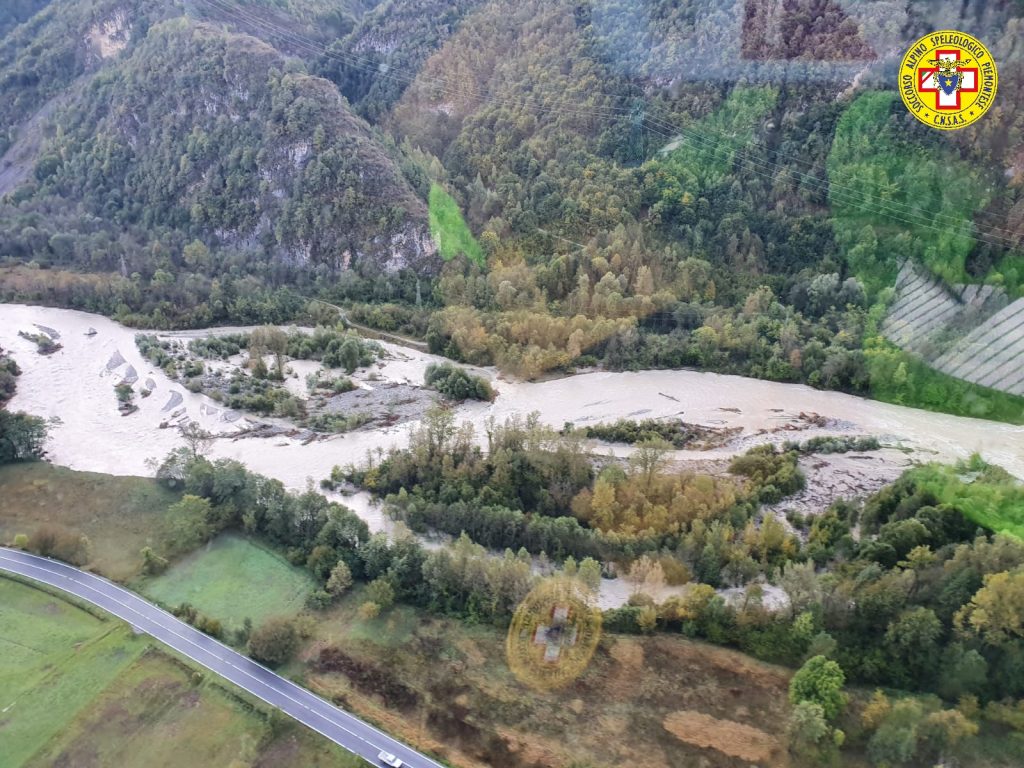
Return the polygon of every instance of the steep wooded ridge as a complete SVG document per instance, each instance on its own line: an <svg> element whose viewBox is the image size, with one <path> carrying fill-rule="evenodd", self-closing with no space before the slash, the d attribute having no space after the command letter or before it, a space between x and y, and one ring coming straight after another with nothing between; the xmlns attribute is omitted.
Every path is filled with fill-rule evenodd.
<svg viewBox="0 0 1024 768"><path fill-rule="evenodd" d="M209 261L208 252L252 254L286 267L340 271L365 262L386 273L409 268L425 276L437 271L440 261L428 233L424 186L417 192L399 167L403 157L390 141L353 114L335 87L258 39L183 17L146 26L131 7L106 5L109 16L82 14L78 36L68 32L68 18L34 19L44 41L59 31L80 44L69 49L63 81L80 92L69 105L55 109L50 136L43 144L31 172L0 212L8 228L7 253L41 256L34 242L47 241L49 261L148 277L162 265L168 273ZM12 138L17 138L17 123L47 99L58 96L60 78L34 68L22 52L6 78L7 91L24 93L23 106L7 109ZM154 266L147 248L169 249L170 263ZM33 86L19 89L17 72L30 72ZM11 36L24 39L32 25L22 25ZM54 213L51 222L38 222L41 211ZM187 243L196 244L187 261L183 254ZM57 13L50 7L39 16Z"/></svg>
<svg viewBox="0 0 1024 768"><path fill-rule="evenodd" d="M9 267L0 271L0 295L95 309L145 326L290 319L300 302L286 287L357 305L352 315L378 327L426 336L433 349L469 363L491 363L525 377L597 362L613 368L687 366L808 384L975 416L1024 421L1024 401L994 378L967 383L890 328L897 275L908 262L944 287L986 285L1005 294L1010 314L1024 291L1024 125L1020 2L851 3L840 0L733 1L533 0L350 0L198 0L186 7L141 0L78 0L31 15L0 42L0 117L14 145L0 164L0 241ZM1000 66L1000 100L978 125L953 133L930 130L909 116L894 90L895 68L907 41L932 30L938 17L985 40Z"/></svg>
<svg viewBox="0 0 1024 768"><path fill-rule="evenodd" d="M333 85L299 71L287 71L279 52L261 41L180 20L157 25L125 62L95 78L77 105L61 116L62 135L49 145L36 194L82 201L92 214L115 208L124 221L144 221L207 236L211 245L265 250L292 264L344 269L363 256L377 259L389 271L408 266L429 272L435 250L425 231L426 208L367 126L351 114Z"/></svg>

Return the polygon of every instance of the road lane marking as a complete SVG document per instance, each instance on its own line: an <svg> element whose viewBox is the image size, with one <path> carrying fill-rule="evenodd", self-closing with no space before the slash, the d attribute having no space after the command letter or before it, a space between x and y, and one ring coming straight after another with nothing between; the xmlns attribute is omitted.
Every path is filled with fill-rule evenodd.
<svg viewBox="0 0 1024 768"><path fill-rule="evenodd" d="M89 591L139 617L158 629L197 649L202 654L234 668L261 689L266 689L297 706L305 708L310 714L377 751L380 747L347 727L339 719L355 727L361 727L383 739L387 750L415 756L414 762L426 761L427 765L444 768L441 764L388 735L377 728L279 675L261 664L245 657L135 594L106 579L59 562L27 553L0 548L0 561L14 564L17 568L6 569L30 578L35 578L59 589L65 589L51 580L60 578ZM331 741L364 758L348 745L294 714L282 706L187 651L163 640L154 631L142 629L148 634L218 675L223 677L272 707L279 709ZM217 645L248 666L256 666L270 677L268 682L220 657L203 644ZM90 583L125 594L136 605L129 605ZM71 589L65 590L105 610L105 606ZM48 579L20 572L18 568L42 572ZM179 627L202 639L201 643L175 630ZM316 709L290 695L294 693L315 703ZM147 613L152 612L169 625L167 627ZM117 617L131 624L130 619L123 615ZM88 582L80 580L77 576L88 578Z"/></svg>

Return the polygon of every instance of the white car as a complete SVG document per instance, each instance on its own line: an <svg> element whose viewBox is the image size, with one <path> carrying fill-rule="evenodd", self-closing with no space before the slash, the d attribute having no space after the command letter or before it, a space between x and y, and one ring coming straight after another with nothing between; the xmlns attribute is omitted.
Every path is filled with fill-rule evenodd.
<svg viewBox="0 0 1024 768"><path fill-rule="evenodd" d="M392 768L400 768L404 765L403 761L392 754L382 750L378 756L378 760L383 764Z"/></svg>

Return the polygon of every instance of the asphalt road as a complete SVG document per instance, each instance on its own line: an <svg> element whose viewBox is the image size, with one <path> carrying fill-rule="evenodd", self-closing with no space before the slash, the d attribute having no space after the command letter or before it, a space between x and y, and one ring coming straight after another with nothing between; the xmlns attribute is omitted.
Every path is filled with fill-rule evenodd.
<svg viewBox="0 0 1024 768"><path fill-rule="evenodd" d="M18 551L0 547L0 569L30 578L69 593L114 615L281 711L344 748L375 765L380 765L377 756L383 750L395 755L411 768L441 768L441 764L415 751L370 725L197 630L131 592L107 580L59 562Z"/></svg>

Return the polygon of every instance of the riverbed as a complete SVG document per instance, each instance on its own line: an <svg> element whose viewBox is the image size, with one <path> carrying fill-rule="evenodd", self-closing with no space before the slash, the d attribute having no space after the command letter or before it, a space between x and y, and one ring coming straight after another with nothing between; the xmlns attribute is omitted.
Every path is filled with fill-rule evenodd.
<svg viewBox="0 0 1024 768"><path fill-rule="evenodd" d="M71 468L125 475L149 475L152 462L182 443L176 431L159 425L188 417L221 437L211 450L214 456L240 459L254 470L280 479L290 488L300 489L327 476L334 465L362 461L368 452L403 444L415 423L356 431L306 445L287 437L251 439L233 437L248 426L248 419L229 412L208 397L188 391L142 357L134 344L135 331L96 314L52 308L0 304L0 345L11 352L23 371L10 408L61 421L53 427L48 447L51 461ZM536 412L543 422L559 428L568 421L580 426L629 418L639 419L677 416L690 423L742 429L742 438L710 451L676 451L676 459L710 460L725 458L759 441L841 433L877 435L919 460L957 460L976 452L1024 479L1024 427L934 413L806 387L696 371L590 372L537 383L509 380L492 369L476 369L490 378L499 395L494 403L471 402L456 407L457 417L481 427L490 416L498 419ZM373 381L421 384L425 367L441 357L383 342L388 357L361 374L361 381L372 387ZM118 413L114 387L131 367L138 377L138 388L152 381L152 394L135 400L140 410L127 417ZM33 343L18 336L18 330L37 332L40 326L57 332L62 349L51 356L38 355ZM800 413L815 413L829 420L829 427L798 427ZM608 447L613 453L629 453L626 447Z"/></svg>
<svg viewBox="0 0 1024 768"><path fill-rule="evenodd" d="M218 436L210 457L239 459L254 471L278 479L291 489L302 490L328 476L333 466L363 462L366 457L406 443L416 420L395 426L366 428L308 443L299 436L248 437L243 434L256 420L230 411L204 395L191 393L142 357L133 341L137 332L102 316L69 310L0 303L0 345L11 353L23 371L10 407L53 420L46 451L51 462L75 469L119 475L152 476L157 462L183 442L175 425L191 419ZM625 418L639 419L676 416L695 424L740 429L737 439L710 451L674 451L677 462L708 465L721 462L759 442L802 439L823 434L866 434L880 436L890 448L861 463L865 482L858 486L850 459L821 457L836 464L838 470L819 469L812 482L823 487L835 476L844 492L869 488L872 476L888 482L914 461L962 459L975 452L1024 479L1024 427L938 414L795 385L694 371L590 372L537 383L510 380L491 368L473 370L488 377L499 394L494 403L470 402L456 407L457 418L472 422L482 436L485 420L537 412L541 421L557 428L568 422L583 426ZM382 341L387 356L356 376L361 386L372 387L383 383L422 384L425 366L442 358ZM362 493L338 498L365 519L373 532L390 527L378 504ZM151 391L147 397L135 396L138 411L126 416L120 414L113 386L134 373L137 388ZM53 355L39 355L34 343L18 336L18 331L37 333L45 328L63 347ZM630 589L618 579L603 585L600 603L605 607L624 602ZM622 456L630 454L629 447L602 445L597 450ZM805 414L823 417L825 426L808 425ZM164 336L193 337L210 333L192 331ZM237 327L216 332L249 330Z"/></svg>

